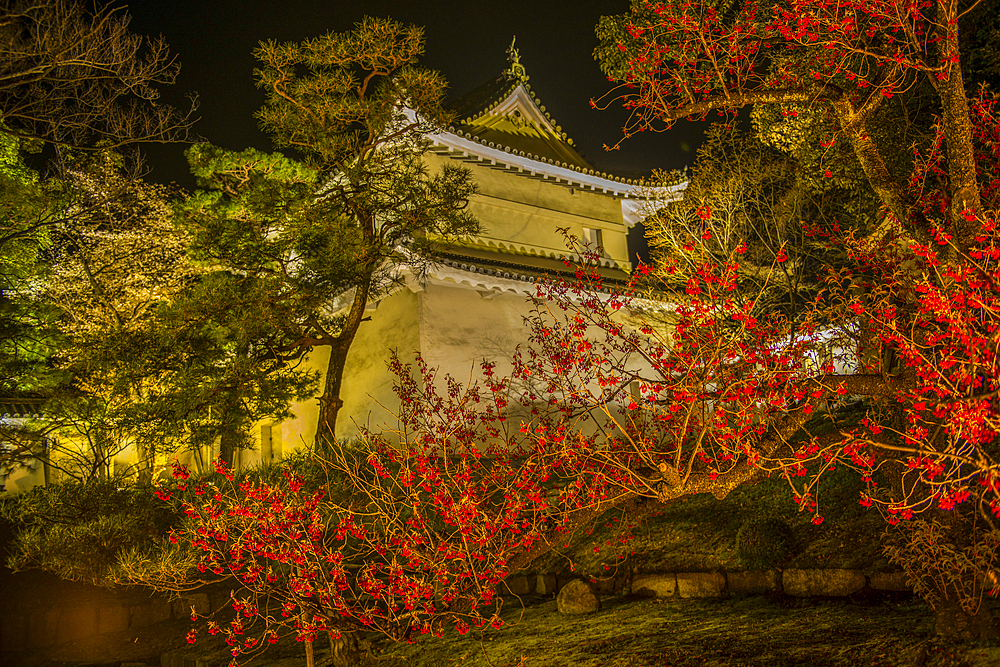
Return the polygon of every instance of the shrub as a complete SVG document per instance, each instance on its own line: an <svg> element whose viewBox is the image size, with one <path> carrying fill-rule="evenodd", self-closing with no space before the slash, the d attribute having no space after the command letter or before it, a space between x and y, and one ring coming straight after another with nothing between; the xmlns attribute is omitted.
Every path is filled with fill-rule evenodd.
<svg viewBox="0 0 1000 667"><path fill-rule="evenodd" d="M744 523L737 534L736 541L737 555L743 567L749 570L760 570L778 567L784 563L792 556L795 540L791 528L783 520L772 518L753 518Z"/></svg>

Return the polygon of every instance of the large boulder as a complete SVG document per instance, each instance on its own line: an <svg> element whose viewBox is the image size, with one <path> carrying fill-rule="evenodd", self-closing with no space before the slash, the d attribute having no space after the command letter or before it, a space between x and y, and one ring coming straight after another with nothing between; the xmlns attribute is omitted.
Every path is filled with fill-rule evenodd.
<svg viewBox="0 0 1000 667"><path fill-rule="evenodd" d="M562 614L580 614L589 613L600 609L600 601L589 582L579 579L574 579L565 584L561 589L556 598L557 610Z"/></svg>
<svg viewBox="0 0 1000 667"><path fill-rule="evenodd" d="M726 576L719 572L710 572L708 573L680 573L676 574L678 594L681 598L720 597L726 588Z"/></svg>
<svg viewBox="0 0 1000 667"><path fill-rule="evenodd" d="M633 594L652 596L659 598L671 597L675 595L677 582L675 574L671 573L653 574L638 575L633 579L631 589Z"/></svg>
<svg viewBox="0 0 1000 667"><path fill-rule="evenodd" d="M860 571L843 569L785 569L782 576L782 581L785 594L798 597L821 596L848 596L866 587L866 578Z"/></svg>

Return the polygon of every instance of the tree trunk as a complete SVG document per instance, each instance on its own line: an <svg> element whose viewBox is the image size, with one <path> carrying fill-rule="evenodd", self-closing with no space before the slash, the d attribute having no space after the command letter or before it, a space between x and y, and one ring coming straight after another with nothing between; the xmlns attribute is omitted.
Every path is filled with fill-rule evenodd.
<svg viewBox="0 0 1000 667"><path fill-rule="evenodd" d="M153 443L145 443L141 441L136 441L136 449L138 454L139 462L138 481L142 484L148 484L152 482L155 463L155 449Z"/></svg>
<svg viewBox="0 0 1000 667"><path fill-rule="evenodd" d="M228 469L232 469L233 467L235 449L234 442L235 438L233 433L224 429L220 435L220 458Z"/></svg>
<svg viewBox="0 0 1000 667"><path fill-rule="evenodd" d="M314 644L313 639L307 635L304 641L306 656L306 667L315 667ZM307 612L303 610L300 614L301 623L302 622L304 626L308 621L308 616Z"/></svg>
<svg viewBox="0 0 1000 667"><path fill-rule="evenodd" d="M991 611L985 602L981 605L975 614L966 613L957 602L949 601L942 601L935 607L935 633L939 636L966 641L989 639L995 639L998 635L993 616Z"/></svg>
<svg viewBox="0 0 1000 667"><path fill-rule="evenodd" d="M362 644L359 640L357 632L341 632L341 636L337 638L330 634L331 654L327 664L331 667L352 667L358 664L364 652Z"/></svg>
<svg viewBox="0 0 1000 667"><path fill-rule="evenodd" d="M367 279L357 286L353 303L340 334L332 344L324 380L324 392L320 399L319 415L314 443L318 446L325 442L332 442L336 436L336 424L338 415L343 403L340 395L347 357L352 343L364 318L365 309L370 291L371 281Z"/></svg>
<svg viewBox="0 0 1000 667"><path fill-rule="evenodd" d="M977 219L969 220L966 216L967 211L978 216L982 210L976 171L976 164L972 136L972 126L960 67L955 65L951 74L952 79L942 85L940 93L943 109L943 122L948 160L949 178L952 190L949 214L951 218L956 245L963 252L974 245L974 239L981 225Z"/></svg>

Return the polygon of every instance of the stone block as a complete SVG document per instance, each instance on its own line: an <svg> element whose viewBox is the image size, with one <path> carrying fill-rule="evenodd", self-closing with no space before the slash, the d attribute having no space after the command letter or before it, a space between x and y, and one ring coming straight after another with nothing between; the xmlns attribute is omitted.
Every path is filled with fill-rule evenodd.
<svg viewBox="0 0 1000 667"><path fill-rule="evenodd" d="M724 593L726 586L726 576L720 572L710 572L708 573L680 573L676 575L678 593L681 598L719 597Z"/></svg>
<svg viewBox="0 0 1000 667"><path fill-rule="evenodd" d="M161 654L160 659L160 667L210 667L210 663L207 659L176 652L166 652Z"/></svg>
<svg viewBox="0 0 1000 667"><path fill-rule="evenodd" d="M89 606L63 608L59 616L56 634L56 642L61 644L79 640L97 634L97 610Z"/></svg>
<svg viewBox="0 0 1000 667"><path fill-rule="evenodd" d="M554 595L557 591L557 578L555 574L539 574L536 576L535 587L535 592L539 595Z"/></svg>
<svg viewBox="0 0 1000 667"><path fill-rule="evenodd" d="M736 595L757 595L781 590L780 572L774 570L760 571L730 572L726 574L729 593Z"/></svg>
<svg viewBox="0 0 1000 667"><path fill-rule="evenodd" d="M192 607L194 607L195 612L200 615L207 615L212 612L209 596L205 593L190 593L171 601L171 608L172 618L177 619L186 619L190 617Z"/></svg>
<svg viewBox="0 0 1000 667"><path fill-rule="evenodd" d="M860 571L843 569L816 569L812 570L792 569L785 569L782 576L782 583L785 594L798 597L819 596L845 596L853 594L866 586L866 578Z"/></svg>
<svg viewBox="0 0 1000 667"><path fill-rule="evenodd" d="M182 654L173 652L163 652L160 657L160 667L184 667L184 658Z"/></svg>
<svg viewBox="0 0 1000 667"><path fill-rule="evenodd" d="M557 609L559 613L568 615L589 613L600 609L600 602L590 582L579 579L574 579L566 583L559 592L556 599Z"/></svg>
<svg viewBox="0 0 1000 667"><path fill-rule="evenodd" d="M677 584L677 577L672 573L666 573L664 574L652 574L638 575L633 579L631 589L633 594L647 595L659 598L671 597L675 595Z"/></svg>
<svg viewBox="0 0 1000 667"><path fill-rule="evenodd" d="M31 613L28 619L28 644L30 647L45 646L55 642L59 616L59 611L56 609L47 609L49 610Z"/></svg>
<svg viewBox="0 0 1000 667"><path fill-rule="evenodd" d="M171 605L169 601L159 599L155 599L143 604L131 606L129 610L129 627L143 627L167 620L171 619Z"/></svg>
<svg viewBox="0 0 1000 667"><path fill-rule="evenodd" d="M123 631L129 628L129 608L123 604L99 607L96 611L97 621L97 633L100 634Z"/></svg>
<svg viewBox="0 0 1000 667"><path fill-rule="evenodd" d="M21 650L28 647L29 620L27 615L18 613L7 616L0 617L0 651L10 651Z"/></svg>
<svg viewBox="0 0 1000 667"><path fill-rule="evenodd" d="M533 592L532 581L526 575L514 575L508 577L505 581L505 585L501 584L500 589L501 594L510 594L521 597Z"/></svg>
<svg viewBox="0 0 1000 667"><path fill-rule="evenodd" d="M871 589L881 591L912 591L912 587L907 583L905 573L903 572L892 572L890 573L875 573L869 576L869 585Z"/></svg>

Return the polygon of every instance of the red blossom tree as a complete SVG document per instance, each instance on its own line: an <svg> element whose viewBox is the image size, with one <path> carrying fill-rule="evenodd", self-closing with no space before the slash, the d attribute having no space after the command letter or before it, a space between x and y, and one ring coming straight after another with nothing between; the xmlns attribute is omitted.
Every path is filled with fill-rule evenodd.
<svg viewBox="0 0 1000 667"><path fill-rule="evenodd" d="M654 2L634 0L631 15L604 18L597 31L602 42L596 53L606 73L620 85L601 102L618 99L634 111L625 136L641 130L663 130L681 118L730 113L745 107L779 109L782 116L819 118L826 133L811 149L818 154L847 144L884 212L863 231L805 221L810 235L847 254L847 261L826 269L825 287L805 310L804 323L819 322L858 338L860 368L843 390L864 398L869 411L860 428L841 429L824 443L811 440L795 454L822 469L848 459L870 480L866 467L902 468L892 489L863 495L862 505L882 504L893 524L933 508L932 514L971 504L990 531L979 543L980 552L996 552L996 532L991 521L1000 511L997 494L996 407L996 248L997 169L995 100L987 94L968 99L959 60L959 22L976 4L964 8L954 0L856 2L852 0L755 2ZM881 126L916 112L928 128L927 99L936 118L931 138L906 161ZM983 591L974 586L952 598L962 609L938 609L939 614L974 615ZM833 178L835 170L826 165L810 176L816 184ZM819 479L809 472L801 496ZM975 621L976 628L988 631L988 623ZM921 552L915 541L909 557ZM984 575L965 571L958 578ZM824 384L825 373L811 380Z"/></svg>
<svg viewBox="0 0 1000 667"><path fill-rule="evenodd" d="M801 105L833 114L836 136L850 145L870 184L890 215L874 236L876 241L890 231L893 223L910 223L919 201L887 164L889 147L877 143L877 112L891 97L913 91L922 80L930 84L939 101L948 165L951 206L948 218L961 244L968 248L977 227L963 212L979 213L982 209L972 137L973 129L959 58L959 20L964 13L957 0L921 0L917 2L834 0L749 1L726 3L708 1L655 2L632 0L632 15L603 18L597 32L603 42L596 52L607 75L621 84L608 96L635 110L625 136L637 131L663 129L686 117L704 117L711 111L730 112L752 105ZM917 218L915 232L929 233L926 223Z"/></svg>
<svg viewBox="0 0 1000 667"><path fill-rule="evenodd" d="M500 622L495 587L509 572L526 565L611 509L623 513L626 526L666 503L704 492L720 496L771 473L787 479L796 502L820 524L819 495L824 474L838 465L854 468L870 485L858 502L881 507L891 520L975 505L984 522L1000 512L996 417L1000 242L991 208L995 206L996 122L992 98L967 101L958 64L957 3L839 2L633 4L633 16L604 26L603 65L623 83L625 102L636 110L633 129L652 128L687 116L757 104L798 104L827 107L887 212L872 235L817 228L815 234L846 250L849 264L829 268L822 288L795 321L757 309L755 293L739 289L742 244L722 261L706 252L707 237L689 239L686 261L642 268L626 290L610 289L586 262L571 277L541 284L528 324L531 342L520 350L510 378L498 378L487 362L480 382L466 388L420 364L415 377L398 365L402 406L398 433L372 434L356 445L337 444L314 460L329 478L310 484L291 473L284 481L236 483L226 469L216 490L182 480L172 493L180 493L189 520L172 533L184 553L158 572L147 563L143 580L176 589L207 576L238 577L247 593L234 596L235 621L209 629L227 634L235 656L258 649L286 627L308 642L319 633L372 629L397 640ZM911 181L895 177L869 124L883 101L907 91L917 75L927 77L940 102L941 120L936 140L914 157ZM854 373L823 354L829 333L862 346ZM989 611L968 602L984 589L974 587L951 597L986 633ZM866 416L857 426L843 420L836 403L846 396L863 398ZM679 293L639 293L637 283L654 278L685 286ZM980 540L979 568L990 563L998 540ZM875 486L874 473L897 470L892 489ZM773 266L791 260L781 248ZM251 638L249 620L262 622ZM177 562L192 568L178 577Z"/></svg>

